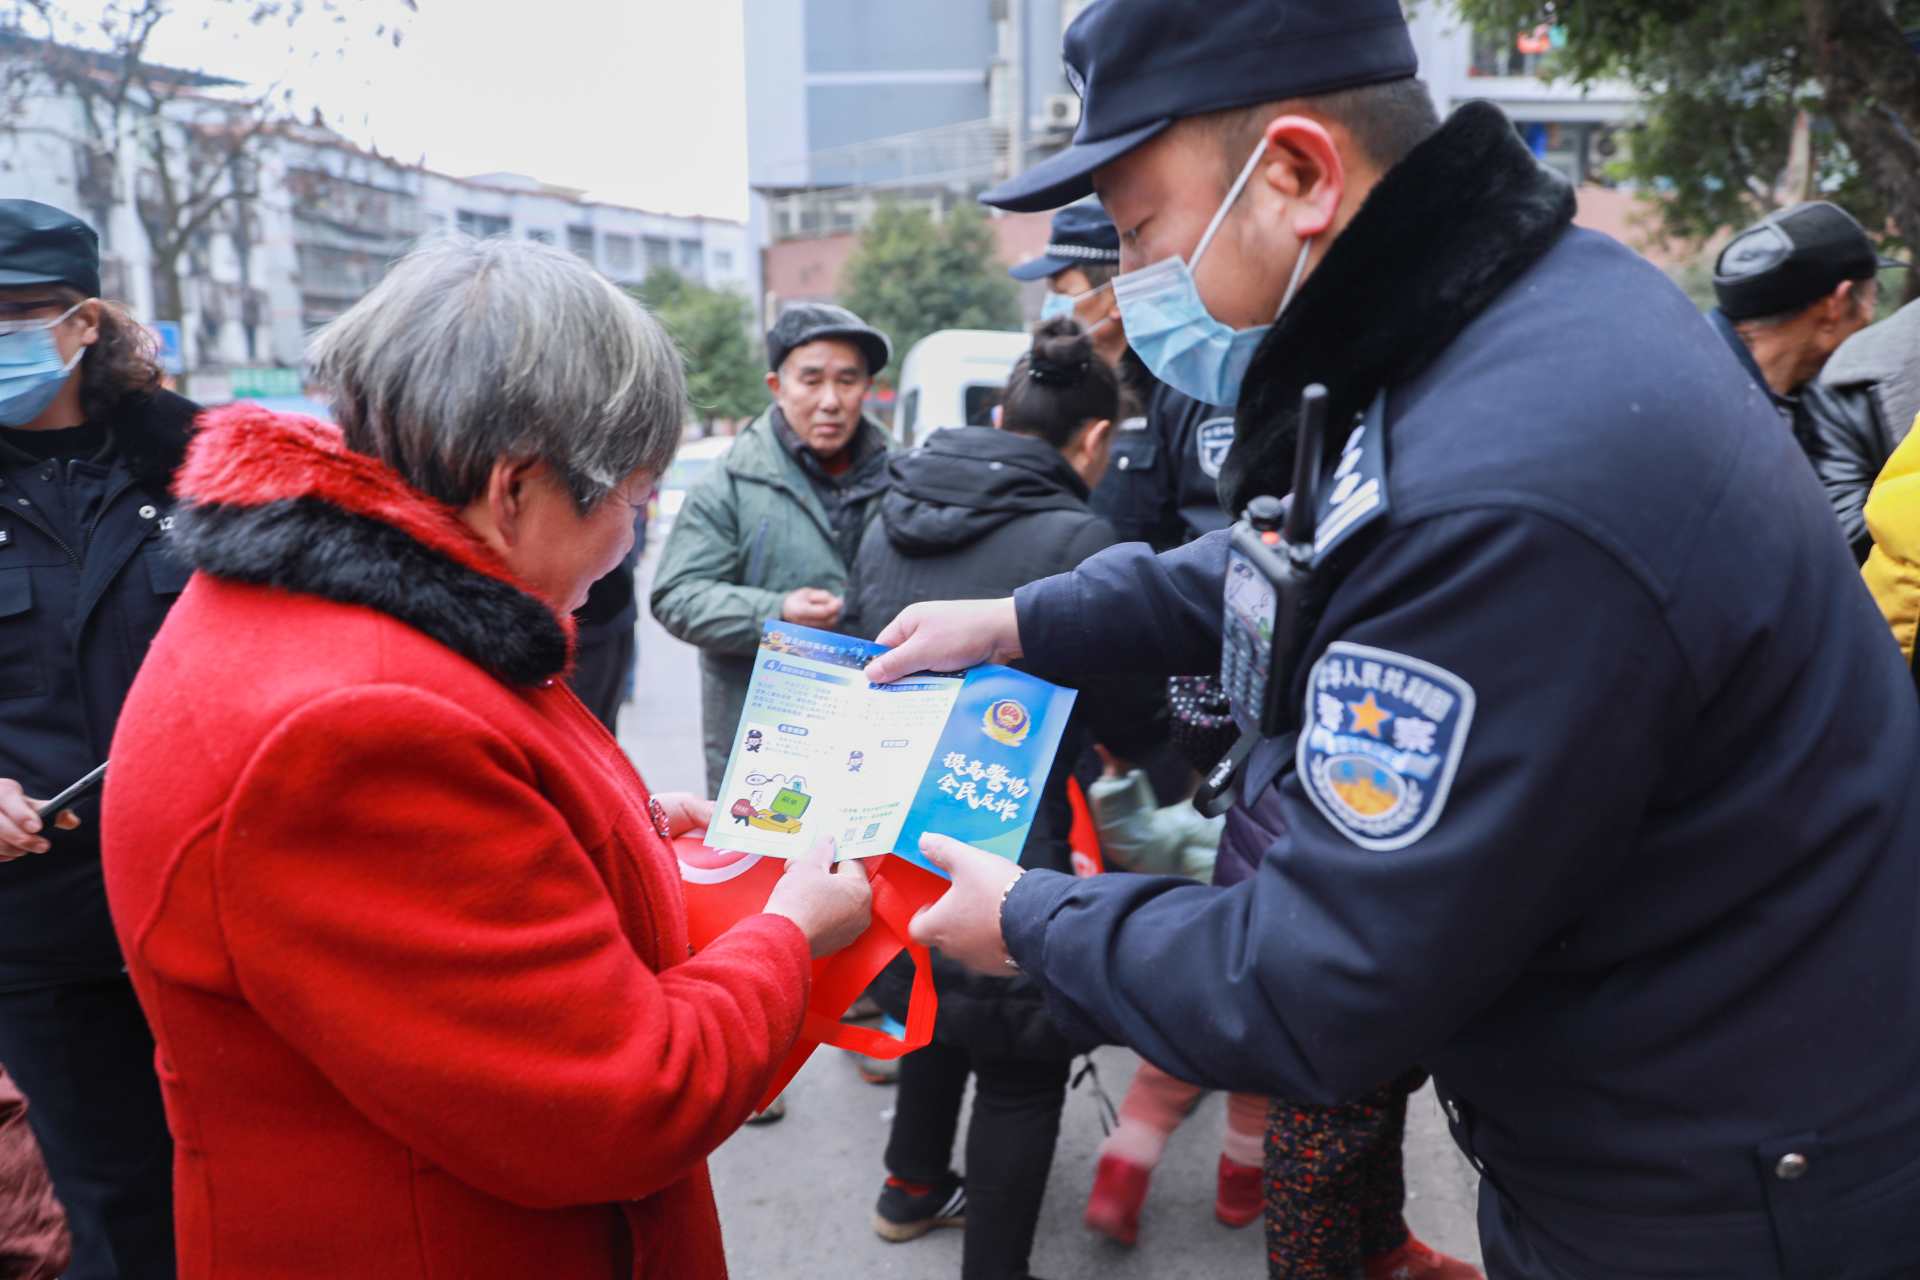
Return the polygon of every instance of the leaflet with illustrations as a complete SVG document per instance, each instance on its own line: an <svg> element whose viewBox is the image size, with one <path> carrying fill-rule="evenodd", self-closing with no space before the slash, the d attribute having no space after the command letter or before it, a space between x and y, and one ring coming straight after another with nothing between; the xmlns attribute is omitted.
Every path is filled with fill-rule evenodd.
<svg viewBox="0 0 1920 1280"><path fill-rule="evenodd" d="M836 838L838 858L894 853L929 868L917 845L923 833L943 834L1013 860L1021 853L1076 694L1004 666L984 665L956 674L923 673L885 686L868 683L861 670L886 648L865 641L769 620L763 624L763 637L707 841L712 848L786 857L803 856L823 834Z"/></svg>

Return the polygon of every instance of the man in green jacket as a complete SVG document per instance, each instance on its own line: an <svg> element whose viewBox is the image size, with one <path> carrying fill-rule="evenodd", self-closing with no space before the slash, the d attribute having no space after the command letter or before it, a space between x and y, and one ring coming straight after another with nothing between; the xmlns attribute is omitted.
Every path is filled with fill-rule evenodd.
<svg viewBox="0 0 1920 1280"><path fill-rule="evenodd" d="M717 795L742 708L764 619L829 630L838 624L847 572L885 484L889 438L861 409L873 378L891 359L888 339L849 311L832 305L806 304L787 309L767 336L773 406L746 428L726 454L690 486L663 550L651 597L652 611L667 631L701 650L703 720L709 795Z"/></svg>

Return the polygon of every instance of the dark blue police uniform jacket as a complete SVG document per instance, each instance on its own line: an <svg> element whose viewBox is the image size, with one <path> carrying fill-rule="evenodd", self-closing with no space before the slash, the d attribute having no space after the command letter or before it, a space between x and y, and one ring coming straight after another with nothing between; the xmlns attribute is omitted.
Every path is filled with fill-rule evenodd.
<svg viewBox="0 0 1920 1280"><path fill-rule="evenodd" d="M1277 783L1290 834L1269 851L1255 879L1223 890L1163 878L1026 875L1009 894L1002 919L1011 955L1040 981L1069 1036L1128 1043L1174 1075L1212 1086L1326 1103L1356 1098L1415 1062L1432 1070L1457 1140L1484 1173L1481 1227L1493 1276L1871 1276L1920 1260L1920 720L1910 678L1790 430L1684 297L1654 268L1609 238L1573 228L1476 317L1425 371L1388 390L1389 514L1367 532L1362 557L1330 597L1293 683L1303 722L1378 733L1385 709L1341 652L1381 650L1387 670L1430 667L1449 697L1428 708L1471 718L1422 800L1433 824L1409 842L1371 840L1293 768ZM1123 545L1017 595L1027 667L1068 683L1081 670L1205 673L1218 669L1226 535L1215 533L1160 557ZM1349 682L1323 720L1315 669Z"/></svg>
<svg viewBox="0 0 1920 1280"><path fill-rule="evenodd" d="M0 776L19 780L29 796L48 798L104 761L122 704L149 645L192 570L168 551L163 535L171 511L170 478L182 460L196 405L170 392L129 398L105 418L109 446L99 458L77 461L37 461L0 444ZM33 989L124 972L108 909L99 863L98 796L78 806L84 824L74 831L46 830L52 851L0 864L0 992Z"/></svg>
<svg viewBox="0 0 1920 1280"><path fill-rule="evenodd" d="M1122 366L1129 387L1143 403L1144 416L1125 419L1112 434L1108 469L1090 494L1088 508L1113 524L1121 541L1143 541L1157 550L1167 550L1204 533L1230 524L1220 506L1215 486L1232 435L1233 409L1202 403L1156 380L1129 351Z"/></svg>

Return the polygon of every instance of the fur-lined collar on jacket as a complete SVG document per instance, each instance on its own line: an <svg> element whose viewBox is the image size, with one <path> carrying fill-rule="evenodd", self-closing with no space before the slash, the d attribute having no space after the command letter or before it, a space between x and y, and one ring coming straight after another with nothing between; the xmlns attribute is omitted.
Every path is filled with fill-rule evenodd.
<svg viewBox="0 0 1920 1280"><path fill-rule="evenodd" d="M572 621L530 592L452 508L414 489L386 464L348 450L338 429L310 418L238 404L205 413L177 481L180 502L171 536L177 553L207 574L304 593L384 612L515 684L537 685L565 671L570 659Z"/></svg>
<svg viewBox="0 0 1920 1280"><path fill-rule="evenodd" d="M1234 444L1219 477L1219 494L1228 511L1238 513L1253 496L1289 491L1301 390L1317 381L1329 389L1328 418L1335 440L1381 388L1403 383L1431 363L1478 314L1548 250L1571 222L1577 204L1571 186L1536 161L1499 108L1480 101L1465 105L1381 179L1255 353L1237 409Z"/></svg>

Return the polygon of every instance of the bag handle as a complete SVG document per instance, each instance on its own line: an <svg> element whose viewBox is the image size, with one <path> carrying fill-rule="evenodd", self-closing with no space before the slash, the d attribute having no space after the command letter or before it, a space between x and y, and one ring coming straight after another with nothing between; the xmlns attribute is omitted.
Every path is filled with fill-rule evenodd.
<svg viewBox="0 0 1920 1280"><path fill-rule="evenodd" d="M914 911L913 903L884 877L873 880L873 916L893 934L911 958L915 968L904 1038L898 1038L871 1028L855 1026L808 1012L803 1020L802 1037L883 1060L896 1059L930 1043L937 1010L930 957L926 948L911 941L909 928Z"/></svg>

